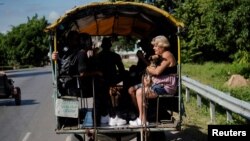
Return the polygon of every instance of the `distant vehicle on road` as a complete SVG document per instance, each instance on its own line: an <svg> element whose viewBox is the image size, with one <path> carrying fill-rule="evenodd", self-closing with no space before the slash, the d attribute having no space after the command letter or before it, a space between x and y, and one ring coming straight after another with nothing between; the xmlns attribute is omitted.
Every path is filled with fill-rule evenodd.
<svg viewBox="0 0 250 141"><path fill-rule="evenodd" d="M12 97L15 101L15 104L18 105L22 104L21 103L21 91L20 87L18 87L14 86L14 81L12 79L8 78L5 72L0 72L0 99L12 99Z"/></svg>

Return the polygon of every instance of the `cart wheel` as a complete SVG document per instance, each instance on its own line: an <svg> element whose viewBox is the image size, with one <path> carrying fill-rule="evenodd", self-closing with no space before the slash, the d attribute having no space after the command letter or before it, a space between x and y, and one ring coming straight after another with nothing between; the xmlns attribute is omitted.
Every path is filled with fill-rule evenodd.
<svg viewBox="0 0 250 141"><path fill-rule="evenodd" d="M17 105L21 105L21 89L19 87L15 87L15 88L17 92L17 93L14 98L15 98L15 104Z"/></svg>

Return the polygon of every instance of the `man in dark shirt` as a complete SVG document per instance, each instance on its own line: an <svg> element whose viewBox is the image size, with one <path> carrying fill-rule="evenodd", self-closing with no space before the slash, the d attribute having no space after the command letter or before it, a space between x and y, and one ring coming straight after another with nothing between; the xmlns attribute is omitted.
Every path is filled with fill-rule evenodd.
<svg viewBox="0 0 250 141"><path fill-rule="evenodd" d="M98 58L100 62L101 68L102 73L103 71L103 76L105 80L110 86L115 85L123 80L123 77L125 72L125 68L122 62L120 55L110 50L112 46L111 39L106 37L104 38L103 38L101 46L102 50L98 55Z"/></svg>
<svg viewBox="0 0 250 141"><path fill-rule="evenodd" d="M98 64L95 57L88 55L92 48L92 43L88 43L91 41L91 37L88 34L84 33L79 34L77 31L70 31L67 37L68 47L62 58L59 58L58 53L56 51L52 53L52 59L58 61L59 67L59 83L64 83L65 79L71 79L67 83L59 87L59 91L62 95L79 96L80 94L79 89L77 85L77 77L80 81L80 88L83 93L83 97L87 97L92 96L93 92L93 79L94 81L95 91L96 97L95 101L97 117L96 115L97 123L98 124L103 121L100 117L110 113L111 105L110 99L108 94L104 94L101 92L105 91L103 85L102 71L98 71ZM65 75L66 77L62 76Z"/></svg>
<svg viewBox="0 0 250 141"><path fill-rule="evenodd" d="M111 39L111 38L104 37L101 45L102 50L98 55L98 60L100 64L100 69L103 74L104 81L106 86L106 87L110 90L105 92L109 94L112 96L111 89L117 85L119 83L123 81L125 72L125 68L122 62L122 60L119 54L116 53L111 51L112 44ZM123 125L127 123L126 120L119 118L116 111L117 105L115 104L113 105L114 111L108 116L111 116L109 121L109 125L112 126L119 125Z"/></svg>

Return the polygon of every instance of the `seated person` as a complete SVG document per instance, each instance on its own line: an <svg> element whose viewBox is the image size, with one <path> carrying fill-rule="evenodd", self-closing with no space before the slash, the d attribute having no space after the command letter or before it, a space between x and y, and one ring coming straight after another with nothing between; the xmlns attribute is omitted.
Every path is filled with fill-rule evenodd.
<svg viewBox="0 0 250 141"><path fill-rule="evenodd" d="M129 75L130 75L129 79L131 82L131 78L133 82L129 84L127 84L131 86L140 83L141 81L142 74L144 73L146 67L150 64L149 57L153 55L154 54L154 50L150 47L151 45L146 40L142 40L137 44L143 49L137 51L136 55L138 59L138 61L136 65L132 65L129 70Z"/></svg>
<svg viewBox="0 0 250 141"><path fill-rule="evenodd" d="M95 101L96 105L96 109L97 117L96 115L97 123L97 124L102 123L103 119L99 119L102 118L100 117L106 115L111 112L110 111L111 108L109 95L106 95L102 93L104 88L102 86L103 82L102 81L102 76L103 76L102 72L97 69L97 64L94 64L95 60L94 56L88 55L88 51L92 48L89 46L93 44L82 44L89 41L90 41L91 37L89 35L81 33L81 35L76 31L70 31L68 34L67 38L68 44L68 51L67 55L69 56L73 54L74 54L72 58L70 58L70 62L68 67L68 71L64 71L66 75L73 76L79 76L80 78L81 89L84 93L83 92L83 97L85 97L90 93L92 94L93 87L92 86L92 79L95 78L95 91L96 97ZM77 86L76 81L74 81L74 82L69 85L68 85L66 89L72 90L75 95L77 96L79 95L79 91L74 91ZM54 60L58 60L59 67L62 68L63 64L62 63L62 59L59 58L58 54L55 50L52 54L52 59ZM59 75L63 75L62 70L62 69L59 69ZM72 92L69 93L72 94Z"/></svg>
<svg viewBox="0 0 250 141"><path fill-rule="evenodd" d="M170 48L170 44L168 40L165 36L160 35L153 38L152 42L153 48L155 52L155 56L153 57L159 58L160 62L155 66L148 66L146 69L147 73L151 76L151 79L144 79L144 87L139 87L133 91L129 91L131 95L136 95L133 97L135 97L134 101L139 111L139 116L136 120L132 121L128 121L130 125L135 126L142 125L143 123L148 124L142 105L143 105L143 96L147 98L155 98L159 95L165 94L169 94L173 95L176 93L177 89L177 71L176 67L177 63L174 56L173 55L169 50ZM144 90L141 88L145 88Z"/></svg>
<svg viewBox="0 0 250 141"><path fill-rule="evenodd" d="M135 113L138 111L137 107L135 94L134 94L136 90L138 85L135 84L141 83L142 76L145 72L146 67L150 65L150 58L154 53L153 47L152 49L151 46L150 42L145 40L141 40L138 44L142 49L143 50L139 50L136 54L138 58L138 60L137 64L130 67L128 80L125 82L129 82L125 84L127 85L126 87L128 90L128 94L129 92L132 102L132 106L131 108L134 113Z"/></svg>
<svg viewBox="0 0 250 141"><path fill-rule="evenodd" d="M60 52L60 57L58 51L54 51L52 54L52 60L57 60L58 64L59 71L58 76L58 87L59 91L62 96L67 95L72 96L76 96L78 95L77 86L77 80L76 76L80 76L82 71L83 65L81 61L84 56L84 52L80 48L80 46L79 41L80 37L77 31L71 31L67 34L66 41L66 46L61 49Z"/></svg>
<svg viewBox="0 0 250 141"><path fill-rule="evenodd" d="M93 76L102 76L102 73L96 67L96 63L90 54L92 47L92 42L91 38L88 34L84 33L79 34L77 31L70 31L67 35L67 46L62 50L61 56L63 57L59 57L58 51L54 51L52 54L52 60L57 60L59 65L58 64L59 70L59 83L64 83L63 81L64 77L71 77L65 79L70 79L70 80L69 84L62 84L61 88L64 89L72 89L70 90L69 90L63 91L67 93L66 95L70 95L72 94L67 92L77 88L76 79L76 77L81 77L81 81L83 84L82 86L84 90L88 85L92 85L91 81ZM88 90L92 91L89 87ZM61 94L65 95L64 93Z"/></svg>

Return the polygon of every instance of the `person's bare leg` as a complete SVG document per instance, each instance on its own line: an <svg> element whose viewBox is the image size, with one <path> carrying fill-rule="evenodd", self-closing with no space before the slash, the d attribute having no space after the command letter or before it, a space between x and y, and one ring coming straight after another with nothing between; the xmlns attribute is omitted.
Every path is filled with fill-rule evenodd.
<svg viewBox="0 0 250 141"><path fill-rule="evenodd" d="M147 98L151 99L156 98L157 98L158 95L155 93L151 91L148 91Z"/></svg>
<svg viewBox="0 0 250 141"><path fill-rule="evenodd" d="M138 109L136 97L136 90L133 86L131 87L130 87L128 91L132 100L132 102L138 111Z"/></svg>
<svg viewBox="0 0 250 141"><path fill-rule="evenodd" d="M141 88L136 91L136 96L139 112L139 118L143 123L146 119L145 120L145 115L143 111L145 110L142 108L145 108L143 104L143 99L142 95L143 97L142 88Z"/></svg>
<svg viewBox="0 0 250 141"><path fill-rule="evenodd" d="M136 91L136 96L139 112L139 119L144 123L148 122L147 121L145 113L144 109L145 110L147 110L147 107L144 106L146 106L144 102L143 101L143 96L144 92L146 94L145 98L156 98L157 96L158 95L153 92L149 90L151 89L147 86L144 88L144 91L142 91L143 89L141 88Z"/></svg>

